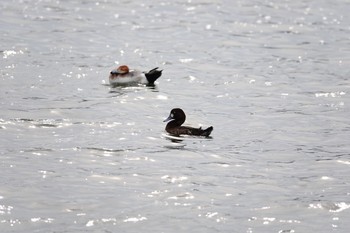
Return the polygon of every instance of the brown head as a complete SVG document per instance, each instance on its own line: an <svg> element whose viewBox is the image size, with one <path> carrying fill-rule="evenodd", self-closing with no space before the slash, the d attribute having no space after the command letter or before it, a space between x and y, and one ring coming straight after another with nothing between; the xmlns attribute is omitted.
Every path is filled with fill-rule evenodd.
<svg viewBox="0 0 350 233"><path fill-rule="evenodd" d="M129 73L129 69L128 66L124 65L120 66L117 68L118 75L119 74L125 74Z"/></svg>

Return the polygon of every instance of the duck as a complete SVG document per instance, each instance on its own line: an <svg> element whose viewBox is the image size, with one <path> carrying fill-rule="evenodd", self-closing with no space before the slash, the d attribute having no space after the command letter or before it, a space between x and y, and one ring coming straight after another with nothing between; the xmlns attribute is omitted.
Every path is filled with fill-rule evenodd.
<svg viewBox="0 0 350 233"><path fill-rule="evenodd" d="M162 74L162 70L158 70L158 67L154 68L147 72L143 72L138 70L130 70L128 66L126 65L122 65L117 68L112 70L110 73L109 77L109 81L111 85L126 84L138 83L150 85L154 85L154 83Z"/></svg>
<svg viewBox="0 0 350 233"><path fill-rule="evenodd" d="M206 129L189 127L187 126L182 126L186 119L186 116L184 112L181 108L175 108L171 110L169 115L168 118L163 121L164 122L168 122L165 129L169 134L176 136L184 135L199 136L209 137L209 136L213 130L213 126L211 126Z"/></svg>

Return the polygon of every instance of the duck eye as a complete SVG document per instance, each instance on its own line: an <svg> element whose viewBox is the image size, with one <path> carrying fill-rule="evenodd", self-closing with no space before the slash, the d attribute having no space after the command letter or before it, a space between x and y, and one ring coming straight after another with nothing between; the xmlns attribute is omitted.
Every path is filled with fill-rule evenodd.
<svg viewBox="0 0 350 233"><path fill-rule="evenodd" d="M173 112L170 116L171 116L172 119L174 116Z"/></svg>

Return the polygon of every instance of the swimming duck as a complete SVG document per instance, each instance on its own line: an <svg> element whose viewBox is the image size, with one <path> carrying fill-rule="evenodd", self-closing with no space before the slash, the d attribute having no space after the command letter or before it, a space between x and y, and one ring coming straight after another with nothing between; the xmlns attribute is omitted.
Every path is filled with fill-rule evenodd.
<svg viewBox="0 0 350 233"><path fill-rule="evenodd" d="M154 83L162 74L162 70L158 70L158 67L151 70L147 72L143 72L136 70L129 70L129 66L123 65L117 68L112 70L110 73L109 77L109 81L111 85L125 84L136 83L140 83L150 85L154 85Z"/></svg>
<svg viewBox="0 0 350 233"><path fill-rule="evenodd" d="M211 133L213 129L213 127L211 126L204 130L200 127L201 128L194 128L185 126L181 126L185 121L186 120L186 116L183 110L179 108L175 108L173 109L172 109L168 118L164 120L164 122L168 122L165 129L168 133L177 136L182 135L203 136L208 137Z"/></svg>

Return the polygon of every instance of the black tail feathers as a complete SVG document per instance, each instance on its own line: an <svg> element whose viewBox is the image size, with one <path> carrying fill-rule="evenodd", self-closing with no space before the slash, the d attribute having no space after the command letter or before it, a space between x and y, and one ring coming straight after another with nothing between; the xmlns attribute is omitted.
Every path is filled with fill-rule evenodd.
<svg viewBox="0 0 350 233"><path fill-rule="evenodd" d="M152 85L162 74L162 70L158 70L158 67L155 68L146 73L145 74L146 77L148 81L148 83Z"/></svg>
<svg viewBox="0 0 350 233"><path fill-rule="evenodd" d="M209 136L213 130L213 127L211 126L206 129L202 131L201 136L209 137Z"/></svg>

